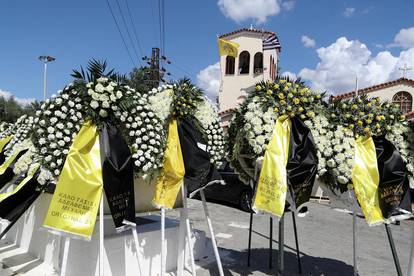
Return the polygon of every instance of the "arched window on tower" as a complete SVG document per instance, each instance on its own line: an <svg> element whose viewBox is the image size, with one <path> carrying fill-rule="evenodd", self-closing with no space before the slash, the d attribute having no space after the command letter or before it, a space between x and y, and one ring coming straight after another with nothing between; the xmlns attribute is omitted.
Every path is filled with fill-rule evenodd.
<svg viewBox="0 0 414 276"><path fill-rule="evenodd" d="M254 74L262 74L263 72L263 54L261 52L257 52L254 56Z"/></svg>
<svg viewBox="0 0 414 276"><path fill-rule="evenodd" d="M411 94L407 92L403 91L402 91L400 92L399 92L394 95L392 100L393 102L394 103L399 105L401 109L404 114L409 112L412 111L413 98Z"/></svg>
<svg viewBox="0 0 414 276"><path fill-rule="evenodd" d="M234 75L235 69L235 58L231 56L227 56L226 58L226 62L225 73L227 75Z"/></svg>
<svg viewBox="0 0 414 276"><path fill-rule="evenodd" d="M239 74L249 74L250 59L250 55L248 51L242 51L239 56Z"/></svg>

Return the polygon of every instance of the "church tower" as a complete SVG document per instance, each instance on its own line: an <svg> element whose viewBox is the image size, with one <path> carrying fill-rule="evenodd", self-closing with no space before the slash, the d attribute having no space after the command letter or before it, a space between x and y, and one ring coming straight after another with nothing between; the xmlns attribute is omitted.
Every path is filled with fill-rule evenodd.
<svg viewBox="0 0 414 276"><path fill-rule="evenodd" d="M221 78L219 94L219 114L222 120L223 127L227 128L231 117L232 110L245 100L249 92L254 91L256 82L271 80L276 78L278 70L278 60L281 49L277 36L274 32L249 28L245 28L226 34L220 35L219 38L233 42L239 43L238 57L224 56L220 57Z"/></svg>

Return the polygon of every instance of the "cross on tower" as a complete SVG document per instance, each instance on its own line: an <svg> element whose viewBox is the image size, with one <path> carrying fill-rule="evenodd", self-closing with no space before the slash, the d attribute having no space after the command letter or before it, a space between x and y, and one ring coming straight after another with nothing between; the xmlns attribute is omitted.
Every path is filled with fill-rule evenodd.
<svg viewBox="0 0 414 276"><path fill-rule="evenodd" d="M405 78L407 71L409 71L413 69L412 67L407 67L407 65L405 62L404 67L400 67L399 70L402 71L403 71L403 78Z"/></svg>

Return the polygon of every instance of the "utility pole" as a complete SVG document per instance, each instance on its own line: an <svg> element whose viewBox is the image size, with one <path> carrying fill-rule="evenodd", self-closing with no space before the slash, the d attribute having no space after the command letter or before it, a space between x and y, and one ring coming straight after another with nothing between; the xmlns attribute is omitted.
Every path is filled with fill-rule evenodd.
<svg viewBox="0 0 414 276"><path fill-rule="evenodd" d="M143 61L144 59L150 67L150 73L149 71L150 77L150 83L153 87L157 87L159 86L161 82L165 82L164 77L166 75L171 75L163 66L162 68L162 63L164 62L168 64L172 64L171 63L165 56L160 56L160 48L156 47L152 48L152 53L151 58L145 57L143 57Z"/></svg>
<svg viewBox="0 0 414 276"><path fill-rule="evenodd" d="M150 69L151 79L157 88L158 87L162 77L160 70L160 49L158 48L152 48L152 52Z"/></svg>
<svg viewBox="0 0 414 276"><path fill-rule="evenodd" d="M51 62L57 59L51 56L39 56L39 60L43 62L44 64L44 87L43 96L43 100L46 100L47 94L47 66L48 62Z"/></svg>

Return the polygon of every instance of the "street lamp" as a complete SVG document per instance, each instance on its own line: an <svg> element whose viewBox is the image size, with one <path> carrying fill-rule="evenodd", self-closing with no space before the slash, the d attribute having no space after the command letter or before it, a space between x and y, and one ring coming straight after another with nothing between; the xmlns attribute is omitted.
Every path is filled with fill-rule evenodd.
<svg viewBox="0 0 414 276"><path fill-rule="evenodd" d="M44 90L43 97L44 95L44 100L46 100L47 82L47 63L55 60L55 58L51 56L39 56L39 60L43 62L44 64Z"/></svg>

